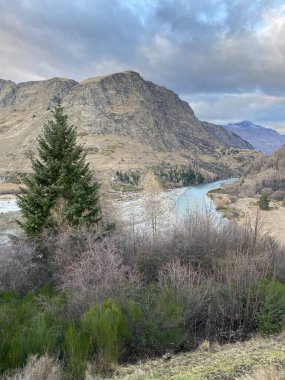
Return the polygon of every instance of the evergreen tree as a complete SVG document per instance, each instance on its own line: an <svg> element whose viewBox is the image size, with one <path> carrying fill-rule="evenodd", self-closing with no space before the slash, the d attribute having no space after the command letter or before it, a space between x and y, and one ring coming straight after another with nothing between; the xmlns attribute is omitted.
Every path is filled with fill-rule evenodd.
<svg viewBox="0 0 285 380"><path fill-rule="evenodd" d="M32 158L32 166L33 172L31 176L26 178L25 183L27 187L22 194L18 198L18 204L22 212L23 220L20 224L28 236L35 236L39 234L46 228L56 228L61 225L67 224L73 226L97 223L100 219L101 211L99 205L99 197L98 192L99 186L98 182L94 182L88 166L85 162L85 157L82 146L76 144L76 139L77 135L76 128L68 125L67 116L63 112L63 108L59 105L52 111L54 119L45 124L43 137L38 138L38 158Z"/></svg>

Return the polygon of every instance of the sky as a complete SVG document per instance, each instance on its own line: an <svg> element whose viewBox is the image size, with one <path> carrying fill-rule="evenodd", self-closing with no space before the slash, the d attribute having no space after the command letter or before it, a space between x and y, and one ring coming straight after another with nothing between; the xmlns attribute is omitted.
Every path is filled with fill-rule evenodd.
<svg viewBox="0 0 285 380"><path fill-rule="evenodd" d="M46 79L57 76L70 78L80 81L90 77L127 70L136 70L146 79L175 91L180 97L188 102L200 119L221 124L245 120L273 128L285 134L285 0L62 0L0 0L0 78L17 82Z"/></svg>

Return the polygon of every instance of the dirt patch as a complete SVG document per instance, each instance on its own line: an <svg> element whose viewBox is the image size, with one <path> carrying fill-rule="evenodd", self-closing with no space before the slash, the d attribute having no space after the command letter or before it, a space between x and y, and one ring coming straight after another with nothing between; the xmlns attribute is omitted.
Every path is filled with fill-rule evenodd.
<svg viewBox="0 0 285 380"><path fill-rule="evenodd" d="M19 185L12 183L4 182L6 183L0 183L0 195L13 195L21 193L21 189Z"/></svg>

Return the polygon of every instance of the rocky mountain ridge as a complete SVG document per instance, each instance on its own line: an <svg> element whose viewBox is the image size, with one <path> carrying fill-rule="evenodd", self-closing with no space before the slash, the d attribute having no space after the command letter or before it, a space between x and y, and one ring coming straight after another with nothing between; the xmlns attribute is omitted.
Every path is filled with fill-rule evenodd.
<svg viewBox="0 0 285 380"><path fill-rule="evenodd" d="M51 109L60 100L72 124L78 126L79 139L85 146L91 168L98 171L137 168L143 168L164 163L190 163L208 172L215 172L219 175L227 169L231 160L234 167L237 162L233 156L239 154L252 155L251 145L236 135L220 127L198 120L189 104L181 99L172 91L145 80L137 72L129 71L98 77L91 78L80 83L70 79L60 78L16 84L10 81L0 80L0 173L29 171L29 162L28 157L36 151L37 136L42 132L44 123L52 117Z"/></svg>

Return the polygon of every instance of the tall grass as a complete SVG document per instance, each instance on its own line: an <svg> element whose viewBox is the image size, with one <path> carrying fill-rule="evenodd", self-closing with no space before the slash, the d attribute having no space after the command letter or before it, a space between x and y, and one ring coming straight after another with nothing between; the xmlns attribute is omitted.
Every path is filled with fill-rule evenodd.
<svg viewBox="0 0 285 380"><path fill-rule="evenodd" d="M5 377L5 380L61 380L63 376L62 364L57 360L46 354L40 357L36 355L30 356L24 368L11 375Z"/></svg>

